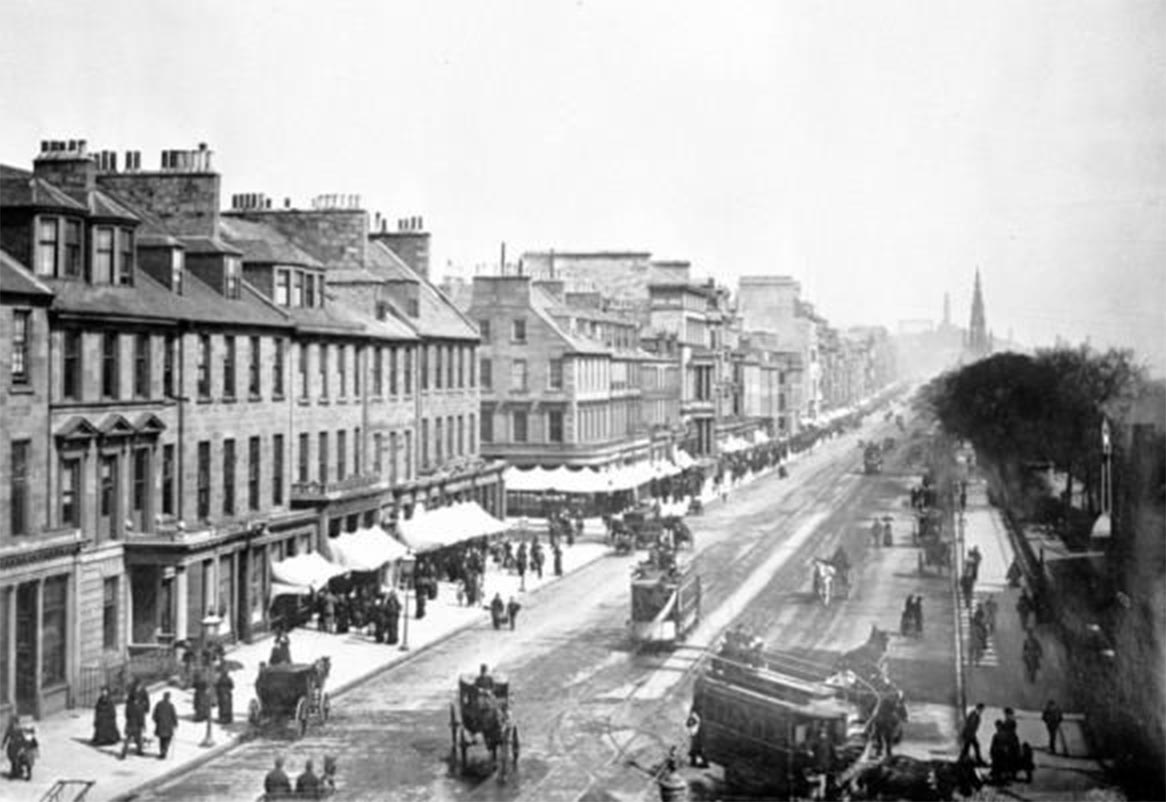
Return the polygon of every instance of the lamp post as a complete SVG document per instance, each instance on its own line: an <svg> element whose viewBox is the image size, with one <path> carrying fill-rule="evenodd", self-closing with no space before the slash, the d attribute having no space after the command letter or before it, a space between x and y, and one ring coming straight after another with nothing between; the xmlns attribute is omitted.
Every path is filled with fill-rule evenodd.
<svg viewBox="0 0 1166 802"><path fill-rule="evenodd" d="M211 609L201 622L202 630L202 653L203 657L200 661L203 665L202 670L209 672L210 666L205 659L210 646L218 636L218 630L223 620ZM212 732L213 716L208 714L206 721L206 730L204 738L199 747L209 748L215 745Z"/></svg>
<svg viewBox="0 0 1166 802"><path fill-rule="evenodd" d="M1111 438L1110 427L1107 419L1103 417L1101 431L1103 459L1101 469L1101 513L1095 522L1091 531L1092 539L1106 539L1110 537L1112 532L1112 522L1111 518L1112 500Z"/></svg>
<svg viewBox="0 0 1166 802"><path fill-rule="evenodd" d="M403 587L404 600L403 605L403 624L402 641L399 651L409 651L408 643L409 595L410 587L413 582L413 571L416 563L416 559L411 550L399 560L401 572L398 580Z"/></svg>

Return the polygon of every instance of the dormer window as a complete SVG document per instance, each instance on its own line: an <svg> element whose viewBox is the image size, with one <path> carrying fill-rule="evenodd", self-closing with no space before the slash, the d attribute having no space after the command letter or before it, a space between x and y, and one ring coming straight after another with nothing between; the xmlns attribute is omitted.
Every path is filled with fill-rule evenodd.
<svg viewBox="0 0 1166 802"><path fill-rule="evenodd" d="M65 256L63 272L63 276L78 278L83 274L82 244L82 228L79 221L66 219L65 224Z"/></svg>
<svg viewBox="0 0 1166 802"><path fill-rule="evenodd" d="M56 217L46 219L40 219L38 227L37 255L37 274L48 276L55 276L58 257L59 239L59 221Z"/></svg>
<svg viewBox="0 0 1166 802"><path fill-rule="evenodd" d="M415 318L419 318L419 300L416 298L409 298L407 304L407 312L410 317Z"/></svg>
<svg viewBox="0 0 1166 802"><path fill-rule="evenodd" d="M288 307L290 299L290 284L291 278L289 270L276 270L275 275L275 303L280 306Z"/></svg>
<svg viewBox="0 0 1166 802"><path fill-rule="evenodd" d="M103 226L95 229L94 246L93 275L93 283L112 284L114 280L114 231L111 227Z"/></svg>
<svg viewBox="0 0 1166 802"><path fill-rule="evenodd" d="M295 275L294 292L292 300L292 306L298 308L303 306L304 292L304 286L305 276L303 271L296 271Z"/></svg>
<svg viewBox="0 0 1166 802"><path fill-rule="evenodd" d="M134 258L133 235L132 231L128 229L117 229L117 236L119 247L119 255L117 267L118 284L122 286L133 286L133 270Z"/></svg>
<svg viewBox="0 0 1166 802"><path fill-rule="evenodd" d="M316 304L316 276L311 273L306 273L306 280L305 306L313 308Z"/></svg>
<svg viewBox="0 0 1166 802"><path fill-rule="evenodd" d="M182 295L184 290L184 278L185 254L183 250L176 248L171 250L171 289L175 294Z"/></svg>
<svg viewBox="0 0 1166 802"><path fill-rule="evenodd" d="M233 299L238 299L240 296L240 258L233 256L226 256L224 263L224 292L226 298Z"/></svg>

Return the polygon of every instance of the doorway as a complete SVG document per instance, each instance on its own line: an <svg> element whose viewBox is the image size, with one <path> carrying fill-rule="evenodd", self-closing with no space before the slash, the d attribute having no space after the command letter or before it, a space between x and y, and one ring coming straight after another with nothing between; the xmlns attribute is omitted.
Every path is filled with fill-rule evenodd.
<svg viewBox="0 0 1166 802"><path fill-rule="evenodd" d="M37 636L39 616L38 593L38 582L29 582L18 586L16 596L16 636L15 640L16 686L15 693L16 711L18 715L38 715L38 674L37 669L39 640Z"/></svg>

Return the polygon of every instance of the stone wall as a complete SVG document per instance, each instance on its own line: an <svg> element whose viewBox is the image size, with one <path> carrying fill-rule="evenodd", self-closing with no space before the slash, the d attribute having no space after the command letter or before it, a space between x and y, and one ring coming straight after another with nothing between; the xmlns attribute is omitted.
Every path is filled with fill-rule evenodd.
<svg viewBox="0 0 1166 802"><path fill-rule="evenodd" d="M220 204L221 179L217 173L156 172L138 172L134 173L104 173L97 177L98 186L149 210L171 232L180 236L213 236L217 234Z"/></svg>

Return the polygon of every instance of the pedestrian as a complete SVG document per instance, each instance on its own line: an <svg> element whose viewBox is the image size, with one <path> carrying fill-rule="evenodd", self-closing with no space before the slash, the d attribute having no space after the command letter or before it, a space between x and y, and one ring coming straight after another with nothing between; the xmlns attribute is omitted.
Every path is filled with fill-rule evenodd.
<svg viewBox="0 0 1166 802"><path fill-rule="evenodd" d="M1009 733L1002 720L995 720L995 729L990 746L991 770L991 779L994 784L1005 784L1014 776L1019 758L1019 749L1014 753L1012 746L1012 740L1015 736Z"/></svg>
<svg viewBox="0 0 1166 802"><path fill-rule="evenodd" d="M154 708L153 717L155 725L155 731L159 741L159 759L165 759L170 745L178 725L177 713L170 699L170 693L168 690Z"/></svg>
<svg viewBox="0 0 1166 802"><path fill-rule="evenodd" d="M971 573L973 583L978 580L978 569L982 560L982 556L977 546L974 545L967 554L966 561L966 570Z"/></svg>
<svg viewBox="0 0 1166 802"><path fill-rule="evenodd" d="M394 589L390 591L385 601L384 608L386 639L386 643L390 645L394 645L398 643L398 635L402 610L402 605Z"/></svg>
<svg viewBox="0 0 1166 802"><path fill-rule="evenodd" d="M880 545L882 530L881 522L876 516L873 520L871 528L871 533L872 545L876 547Z"/></svg>
<svg viewBox="0 0 1166 802"><path fill-rule="evenodd" d="M902 635L906 636L911 634L913 630L913 617L914 613L913 596L909 594L906 598L903 610L901 614L900 631ZM817 575L815 572L815 580L817 580Z"/></svg>
<svg viewBox="0 0 1166 802"><path fill-rule="evenodd" d="M823 722L818 728L816 737L812 748L815 772L819 779L817 799L827 799L832 798L831 790L834 768L837 758L835 747L828 730Z"/></svg>
<svg viewBox="0 0 1166 802"><path fill-rule="evenodd" d="M415 583L414 588L415 610L415 618L419 620L425 618L427 602L429 596L427 584L429 580L425 578L419 578Z"/></svg>
<svg viewBox="0 0 1166 802"><path fill-rule="evenodd" d="M265 776L264 783L264 789L266 794L272 797L281 794L292 794L292 786L289 778L283 769L285 759L281 756L277 756L274 761L274 768Z"/></svg>
<svg viewBox="0 0 1166 802"><path fill-rule="evenodd" d="M103 686L95 704L94 713L94 732L92 740L92 745L101 746L116 744L121 741L121 735L118 729L117 722L116 708L107 686Z"/></svg>
<svg viewBox="0 0 1166 802"><path fill-rule="evenodd" d="M209 691L209 683L205 674L205 669L200 669L195 672L193 683L193 705L194 711L193 722L205 722L211 715L211 701Z"/></svg>
<svg viewBox="0 0 1166 802"><path fill-rule="evenodd" d="M506 610L510 629L514 631L517 616L521 608L521 606L512 595L507 603Z"/></svg>
<svg viewBox="0 0 1166 802"><path fill-rule="evenodd" d="M1043 649L1033 630L1029 630L1022 648L1023 659L1025 666L1027 679L1029 683L1035 682L1037 673L1040 667L1041 658L1043 654Z"/></svg>
<svg viewBox="0 0 1166 802"><path fill-rule="evenodd" d="M915 634L921 637L923 634L923 599L921 595L916 595L914 600L913 609L913 617Z"/></svg>
<svg viewBox="0 0 1166 802"><path fill-rule="evenodd" d="M1032 599L1027 590L1023 589L1017 602L1016 608L1020 618L1022 629L1028 630L1030 617L1034 611L1034 607Z"/></svg>
<svg viewBox="0 0 1166 802"><path fill-rule="evenodd" d="M559 577L563 576L562 550L556 542L553 548L553 564L555 576Z"/></svg>
<svg viewBox="0 0 1166 802"><path fill-rule="evenodd" d="M220 672L215 684L216 701L218 708L218 720L220 724L231 724L233 720L233 696L234 682L225 667L220 667Z"/></svg>
<svg viewBox="0 0 1166 802"><path fill-rule="evenodd" d="M500 593L496 593L491 602L490 608L493 626L495 630L500 629L502 624L505 613L505 604L501 598Z"/></svg>
<svg viewBox="0 0 1166 802"><path fill-rule="evenodd" d="M146 716L149 710L149 701L148 694L135 677L131 682L126 694L125 711L125 738L121 755L122 760L126 757L131 741L135 744L138 756L143 755L143 734Z"/></svg>
<svg viewBox="0 0 1166 802"><path fill-rule="evenodd" d="M996 618L998 607L994 594L988 594L983 603L983 607L985 615L985 622L989 633L994 635L996 626Z"/></svg>
<svg viewBox="0 0 1166 802"><path fill-rule="evenodd" d="M960 584L963 595L965 607L970 609L972 605L975 580L975 576L966 565L962 575L961 574Z"/></svg>
<svg viewBox="0 0 1166 802"><path fill-rule="evenodd" d="M1061 711L1054 700L1050 699L1047 703L1042 714L1042 720L1046 727L1048 733L1049 745L1048 750L1050 754L1056 754L1057 750L1056 745L1060 731L1063 715Z"/></svg>
<svg viewBox="0 0 1166 802"><path fill-rule="evenodd" d="M980 744L978 740L978 732L981 722L984 705L981 701L967 714L960 736L961 744L959 759L962 759L974 750L976 763L980 766L986 765L982 759Z"/></svg>
<svg viewBox="0 0 1166 802"><path fill-rule="evenodd" d="M304 771L297 777L295 788L295 794L314 798L320 791L320 780L313 770L313 763L310 759L305 762Z"/></svg>
<svg viewBox="0 0 1166 802"><path fill-rule="evenodd" d="M689 756L690 766L703 768L709 766L703 750L703 734L701 728L702 720L695 706L686 721L686 728L690 737L689 748Z"/></svg>

